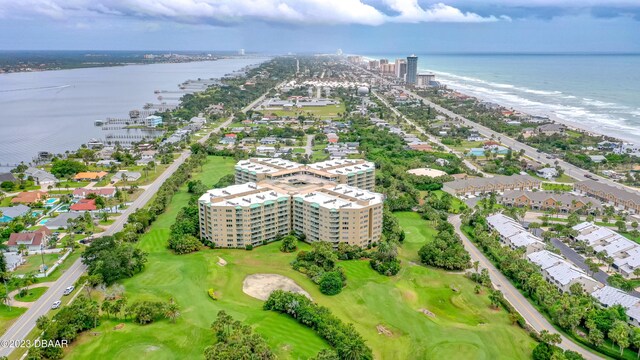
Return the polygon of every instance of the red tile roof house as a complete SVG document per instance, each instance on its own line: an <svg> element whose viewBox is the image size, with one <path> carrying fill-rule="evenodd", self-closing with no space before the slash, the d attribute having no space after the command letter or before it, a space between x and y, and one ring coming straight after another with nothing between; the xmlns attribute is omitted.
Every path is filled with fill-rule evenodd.
<svg viewBox="0 0 640 360"><path fill-rule="evenodd" d="M116 191L115 188L105 188L95 189L78 188L73 191L73 197L77 199L84 198L90 194L96 194L103 197L108 198L112 198L115 194Z"/></svg>
<svg viewBox="0 0 640 360"><path fill-rule="evenodd" d="M81 199L76 203L71 205L70 208L71 211L79 212L90 211L96 211L97 209L94 199Z"/></svg>
<svg viewBox="0 0 640 360"><path fill-rule="evenodd" d="M6 244L10 251L18 251L19 245L25 245L28 251L36 251L40 250L42 244L42 248L46 247L49 240L52 234L51 230L43 226L32 232L16 233L12 233L9 238Z"/></svg>

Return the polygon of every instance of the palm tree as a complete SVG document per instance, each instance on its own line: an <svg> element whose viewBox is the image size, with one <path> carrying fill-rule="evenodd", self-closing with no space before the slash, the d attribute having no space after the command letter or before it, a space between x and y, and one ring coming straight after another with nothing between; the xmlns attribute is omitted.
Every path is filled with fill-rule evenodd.
<svg viewBox="0 0 640 360"><path fill-rule="evenodd" d="M169 319L175 324L176 320L180 315L180 313L179 308L175 302L171 299L170 303L166 305L165 312L165 317Z"/></svg>

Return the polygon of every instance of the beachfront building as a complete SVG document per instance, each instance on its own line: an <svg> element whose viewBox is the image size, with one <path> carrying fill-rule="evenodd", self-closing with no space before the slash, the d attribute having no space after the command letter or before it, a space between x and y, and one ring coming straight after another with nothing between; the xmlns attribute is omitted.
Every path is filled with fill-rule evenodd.
<svg viewBox="0 0 640 360"><path fill-rule="evenodd" d="M500 241L503 245L507 246L513 250L520 249L520 248L525 249L525 253L528 254L542 250L545 248L544 242L539 238L528 232L522 225L511 218L499 213L497 213L486 218L489 228L497 233Z"/></svg>
<svg viewBox="0 0 640 360"><path fill-rule="evenodd" d="M521 207L526 207L535 210L545 210L556 209L562 213L578 212L587 213L602 209L603 205L600 201L596 199L569 193L556 193L548 191L536 191L510 190L504 192L498 199L499 203L506 206Z"/></svg>
<svg viewBox="0 0 640 360"><path fill-rule="evenodd" d="M612 230L608 228L600 226L590 222L583 222L571 228L578 232L573 238L574 241L584 241L588 246L592 247L595 253L604 252L610 257L614 259L612 267L625 277L633 277L634 270L640 267L640 246L636 242L632 241Z"/></svg>
<svg viewBox="0 0 640 360"><path fill-rule="evenodd" d="M363 247L376 243L380 240L382 229L382 211L383 195L347 185L336 183L306 174L300 174L282 178L264 180L258 183L250 182L229 186L225 188L210 190L199 198L200 238L213 242L217 247L243 248L249 245L257 246L285 235L292 231L305 235L306 241L328 241L336 246L342 242Z"/></svg>
<svg viewBox="0 0 640 360"><path fill-rule="evenodd" d="M340 159L325 161L308 165L304 165L287 160L276 158L253 158L237 162L235 169L235 180L236 184L242 184L248 182L260 182L264 180L272 180L286 178L301 175L308 175L316 178L341 184L345 184L367 190L373 190L375 185L375 164L361 159Z"/></svg>
<svg viewBox="0 0 640 360"><path fill-rule="evenodd" d="M596 198L613 206L620 210L623 210L633 214L640 213L640 196L637 192L633 192L619 187L606 184L602 182L591 180L587 180L576 183L574 186L575 191Z"/></svg>
<svg viewBox="0 0 640 360"><path fill-rule="evenodd" d="M407 57L407 62L406 60L407 65L406 76L406 83L411 85L415 85L417 82L417 66L418 58L416 55L412 55Z"/></svg>
<svg viewBox="0 0 640 360"><path fill-rule="evenodd" d="M569 292L572 285L577 283L581 284L583 289L590 294L603 286L597 281L589 276L582 270L568 262L561 256L546 250L542 250L526 255L529 260L540 267L543 277L549 282L555 285L563 292Z"/></svg>
<svg viewBox="0 0 640 360"><path fill-rule="evenodd" d="M510 190L532 190L541 188L542 181L529 175L520 175L504 176L500 175L489 178L471 178L451 181L443 184L443 190L453 195L461 197L466 196L474 196L491 193L492 192L503 193Z"/></svg>

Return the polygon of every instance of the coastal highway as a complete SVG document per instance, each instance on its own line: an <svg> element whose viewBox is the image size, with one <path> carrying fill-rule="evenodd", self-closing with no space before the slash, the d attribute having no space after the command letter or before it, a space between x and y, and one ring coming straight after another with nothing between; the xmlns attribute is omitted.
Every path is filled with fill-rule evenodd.
<svg viewBox="0 0 640 360"><path fill-rule="evenodd" d="M472 261L478 261L481 268L487 268L494 287L502 292L505 298L518 312L526 321L530 325L538 332L546 330L552 333L557 332L553 326L515 287L484 255L467 237L460 229L461 223L460 215L449 216L449 221L454 227L456 232L462 240L464 246L471 256ZM580 353L585 359L590 360L600 359L600 357L581 347L571 340L560 334L562 341L558 346L566 350L570 350Z"/></svg>
<svg viewBox="0 0 640 360"><path fill-rule="evenodd" d="M537 152L537 149L507 136L505 134L499 133L477 123L467 119L424 98L403 87L403 91L418 99L422 100L428 105L437 111L467 126L472 128L485 137L499 139L500 142L516 152L524 149L525 155L540 163L555 166L556 161L566 174L580 181L588 179L584 176L588 174L593 178L597 178L601 182L613 186L633 191L638 191L636 189L625 186L611 180L592 173L587 170L580 168L561 159L557 159L552 157L547 154Z"/></svg>
<svg viewBox="0 0 640 360"><path fill-rule="evenodd" d="M536 148L530 146L520 142L501 133L494 131L487 127L474 122L436 104L425 98L418 95L414 92L403 86L396 85L384 78L367 70L358 67L358 69L363 70L372 76L376 77L381 80L387 85L400 89L413 97L421 100L438 112L467 126L474 129L480 134L486 137L498 139L503 144L517 152L524 149L525 155L540 163L555 166L556 160L560 167L564 169L564 173L580 181L588 179L585 175L589 174L592 178L596 178L602 183L631 191L637 192L638 190L615 182L580 168L561 159L554 158L544 153L539 153ZM349 66L356 67L355 65L347 63ZM422 133L423 130L416 126ZM416 125L409 121L411 124ZM403 117L407 121L409 120Z"/></svg>
<svg viewBox="0 0 640 360"><path fill-rule="evenodd" d="M66 270L60 278L22 315L15 322L0 338L0 356L9 356L13 351L15 347L5 347L4 344L10 344L11 341L19 341L24 340L35 327L36 320L41 316L47 314L51 307L52 303L62 298L64 289L74 284L86 270L86 266L79 259ZM185 150L180 155L161 175L153 181L137 199L130 204L130 205L102 235L112 235L122 229L131 213L147 204L153 197L159 189L162 184L167 180L190 155L190 150ZM233 115L197 142L204 143L212 133L217 133L223 128L227 127L234 119ZM244 112L256 106L256 104L263 100L266 95L266 93L241 110Z"/></svg>

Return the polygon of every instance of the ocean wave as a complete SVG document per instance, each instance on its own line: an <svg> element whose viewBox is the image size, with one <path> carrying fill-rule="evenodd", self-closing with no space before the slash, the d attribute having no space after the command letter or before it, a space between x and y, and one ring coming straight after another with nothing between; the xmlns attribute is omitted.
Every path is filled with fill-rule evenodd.
<svg viewBox="0 0 640 360"><path fill-rule="evenodd" d="M631 140L640 138L640 128L628 123L628 117L640 117L640 109L632 109L621 105L588 98L577 98L571 95L548 97L543 97L544 101L537 99L527 98L525 94L544 95L558 95L562 92L548 92L544 94L537 94L531 90L527 92L515 87L510 91L500 90L489 84L484 84L479 81L465 82L464 77L459 77L454 80L442 80L450 87L481 99L517 109L533 115L542 115L554 117L581 127L587 127L594 131Z"/></svg>

